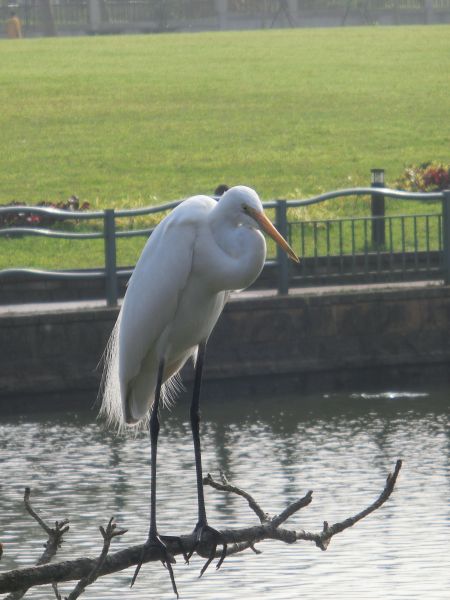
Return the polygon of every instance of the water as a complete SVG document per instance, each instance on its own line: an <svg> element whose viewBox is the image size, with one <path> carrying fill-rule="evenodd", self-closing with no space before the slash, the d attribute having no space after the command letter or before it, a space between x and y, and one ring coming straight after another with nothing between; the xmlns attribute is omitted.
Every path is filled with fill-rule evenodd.
<svg viewBox="0 0 450 600"><path fill-rule="evenodd" d="M260 556L249 551L227 559L219 572L211 567L201 580L197 577L204 560L194 556L189 567L180 560L174 569L182 600L282 599L330 597L334 599L448 599L450 595L450 542L449 389L429 389L404 392L387 390L302 397L298 395L275 398L232 398L225 404L212 401L203 406L203 455L205 472L226 472L230 480L251 492L267 512L278 513L289 502L314 489L313 503L287 521L292 528L320 531L324 518L332 524L360 511L377 497L398 457L405 462L392 498L377 512L333 539L326 553L305 542L289 546L272 540L259 544ZM0 425L0 539L6 548L0 569L32 565L42 550L43 534L22 508L23 487L30 485L34 506L49 522L69 517L71 527L57 558L68 559L83 555L96 556L102 547L98 527L114 515L119 525L130 529L124 537L114 542L113 551L144 541L147 529L149 489L148 444L146 435L123 439L101 429L92 415L58 414L10 419ZM163 411L158 478L159 524L161 533L188 533L196 521L195 475L186 401L181 401L171 412ZM174 599L168 575L159 563L145 564L134 589L128 589L132 569L101 579L84 593L85 599ZM249 525L257 522L244 500L205 488L209 521L216 528ZM28 593L28 598L51 599L53 591L44 587ZM74 584L61 585L62 596L67 595Z"/></svg>

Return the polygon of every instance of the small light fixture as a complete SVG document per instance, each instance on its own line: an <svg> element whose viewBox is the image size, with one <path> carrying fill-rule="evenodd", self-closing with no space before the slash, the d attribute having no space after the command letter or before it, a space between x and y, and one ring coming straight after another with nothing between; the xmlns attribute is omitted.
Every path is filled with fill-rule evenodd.
<svg viewBox="0 0 450 600"><path fill-rule="evenodd" d="M371 169L371 182L372 186L383 187L384 187L385 181L384 177L385 173L384 169Z"/></svg>

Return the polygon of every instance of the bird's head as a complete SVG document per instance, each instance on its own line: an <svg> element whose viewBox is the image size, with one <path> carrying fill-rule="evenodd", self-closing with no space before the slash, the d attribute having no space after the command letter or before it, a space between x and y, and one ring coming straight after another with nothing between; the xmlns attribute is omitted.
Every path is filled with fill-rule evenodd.
<svg viewBox="0 0 450 600"><path fill-rule="evenodd" d="M251 188L244 186L235 186L225 192L218 202L229 205L231 210L235 213L239 225L260 229L268 235L285 251L292 260L299 263L299 259L288 243L273 225L266 215L260 199L257 193Z"/></svg>

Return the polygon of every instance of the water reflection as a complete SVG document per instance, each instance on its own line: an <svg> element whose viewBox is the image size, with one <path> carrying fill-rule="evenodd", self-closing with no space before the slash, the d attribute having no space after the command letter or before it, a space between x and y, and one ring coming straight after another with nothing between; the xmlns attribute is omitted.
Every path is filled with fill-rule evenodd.
<svg viewBox="0 0 450 600"><path fill-rule="evenodd" d="M276 513L286 504L313 488L314 503L292 518L291 527L319 530L324 518L333 523L359 511L377 496L383 485L387 469L392 469L398 456L405 460L396 492L387 505L366 520L334 539L326 554L308 544L285 546L271 541L260 545L263 555L245 554L229 558L219 572L212 570L198 581L201 559L193 559L191 566L176 565L177 582L183 599L269 598L274 599L314 598L326 594L338 599L447 598L450 585L448 553L450 532L449 389L388 390L332 395L235 398L203 404L203 442L205 471L224 471L232 481L252 491L266 511ZM149 495L148 441L145 432L134 438L119 437L98 427L93 414L58 414L12 418L0 425L0 538L6 547L1 569L33 564L42 549L42 534L24 513L21 501L24 486L32 487L34 504L49 521L70 517L71 529L58 558L97 554L102 546L97 526L115 515L119 524L128 527L129 533L115 544L116 549L142 541L146 536ZM158 497L160 531L166 533L188 531L196 522L195 472L186 397L162 417ZM127 590L131 573L122 573L101 580L86 593L84 598L115 600L124 593L129 599L172 598L170 582L162 567L146 565L135 589ZM211 524L218 527L246 525L254 521L244 500L206 488L206 499ZM51 597L49 590L41 589L28 594L37 600ZM63 586L63 596L71 586Z"/></svg>

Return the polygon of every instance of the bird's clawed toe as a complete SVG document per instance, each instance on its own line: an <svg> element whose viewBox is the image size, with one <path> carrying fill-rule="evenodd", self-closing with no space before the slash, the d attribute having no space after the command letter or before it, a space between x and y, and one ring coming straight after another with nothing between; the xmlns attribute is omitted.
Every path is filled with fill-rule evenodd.
<svg viewBox="0 0 450 600"><path fill-rule="evenodd" d="M188 552L188 559L190 559L193 553L202 545L209 549L207 560L201 570L199 576L201 577L207 569L216 556L217 547L221 545L222 549L216 568L216 570L220 568L227 554L227 543L224 537L220 532L206 524L198 523L194 530L195 538L194 546L189 554Z"/></svg>
<svg viewBox="0 0 450 600"><path fill-rule="evenodd" d="M182 540L180 536L172 536L162 535L158 537L165 545L169 544L173 544L177 546L184 559L186 563L189 563L189 557ZM173 556L173 562L176 562ZM171 556L173 555L168 554Z"/></svg>
<svg viewBox="0 0 450 600"><path fill-rule="evenodd" d="M134 585L146 555L148 553L156 550L159 559L168 571L170 576L173 590L177 598L179 597L173 571L172 564L176 562L175 557L169 551L166 544L170 542L174 542L178 544L181 551L186 560L187 556L181 540L179 537L171 536L160 536L156 534L149 537L143 546L140 558L135 570L130 586L131 587Z"/></svg>

